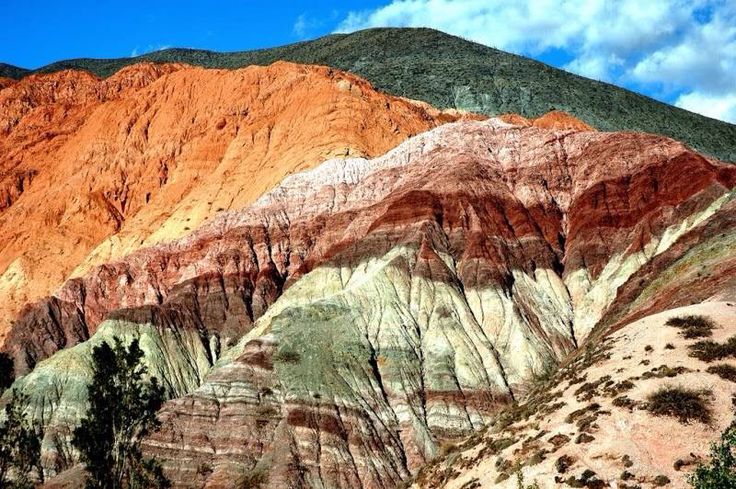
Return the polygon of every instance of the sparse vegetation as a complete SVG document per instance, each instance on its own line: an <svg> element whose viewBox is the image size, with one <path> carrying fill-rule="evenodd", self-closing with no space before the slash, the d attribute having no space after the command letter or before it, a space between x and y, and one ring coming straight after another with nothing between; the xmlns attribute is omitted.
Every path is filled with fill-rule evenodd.
<svg viewBox="0 0 736 489"><path fill-rule="evenodd" d="M689 346L691 356L705 362L710 362L730 357L736 356L736 336L733 336L724 343L720 343L710 340L704 340Z"/></svg>
<svg viewBox="0 0 736 489"><path fill-rule="evenodd" d="M584 407L569 413L565 420L566 423L573 423L588 413L594 413L600 410L601 406L597 403L593 403Z"/></svg>
<svg viewBox="0 0 736 489"><path fill-rule="evenodd" d="M478 489L482 487L480 481L476 478L472 478L469 480L460 487L460 489Z"/></svg>
<svg viewBox="0 0 736 489"><path fill-rule="evenodd" d="M605 482L597 478L595 472L587 468L579 477L570 476L564 481L568 486L577 488L581 488L585 487L594 489L598 489L606 486Z"/></svg>
<svg viewBox="0 0 736 489"><path fill-rule="evenodd" d="M612 401L612 405L616 407L624 408L632 408L635 404L635 402L627 396L619 396Z"/></svg>
<svg viewBox="0 0 736 489"><path fill-rule="evenodd" d="M706 371L709 373L717 375L723 379L733 382L736 382L736 367L728 364L721 364L717 365L709 366Z"/></svg>
<svg viewBox="0 0 736 489"><path fill-rule="evenodd" d="M555 447L555 450L565 445L570 441L570 437L566 435L560 433L551 437L548 441L550 443Z"/></svg>
<svg viewBox="0 0 736 489"><path fill-rule="evenodd" d="M530 485L526 485L523 473L520 468L516 473L517 481L517 489L539 489L539 486L536 480Z"/></svg>
<svg viewBox="0 0 736 489"><path fill-rule="evenodd" d="M650 371L642 373L641 379L660 378L672 378L689 371L686 367L681 366L675 367L670 367L666 365L661 365L658 367L652 368Z"/></svg>
<svg viewBox="0 0 736 489"><path fill-rule="evenodd" d="M691 421L698 421L707 424L711 421L711 410L709 402L709 392L705 391L676 386L664 386L649 396L647 400L647 410L657 416L668 416L676 418L683 423L687 423Z"/></svg>
<svg viewBox="0 0 736 489"><path fill-rule="evenodd" d="M582 444L589 443L595 440L595 437L587 433L580 433L576 439L575 442L577 444Z"/></svg>
<svg viewBox="0 0 736 489"><path fill-rule="evenodd" d="M575 460L572 456L568 455L562 455L556 460L555 464L555 468L558 473L564 473L574 464Z"/></svg>
<svg viewBox="0 0 736 489"><path fill-rule="evenodd" d="M250 470L245 471L242 475L238 477L234 486L236 489L257 489L267 482L268 478L268 472L262 467L257 466Z"/></svg>
<svg viewBox="0 0 736 489"><path fill-rule="evenodd" d="M712 336L712 332L716 327L715 323L709 318L699 315L686 315L688 316L674 317L667 320L666 325L680 329L684 338L689 339L702 338Z"/></svg>
<svg viewBox="0 0 736 489"><path fill-rule="evenodd" d="M669 478L667 476L663 475L659 475L654 478L653 483L654 487L661 487L666 485L670 483L671 482Z"/></svg>

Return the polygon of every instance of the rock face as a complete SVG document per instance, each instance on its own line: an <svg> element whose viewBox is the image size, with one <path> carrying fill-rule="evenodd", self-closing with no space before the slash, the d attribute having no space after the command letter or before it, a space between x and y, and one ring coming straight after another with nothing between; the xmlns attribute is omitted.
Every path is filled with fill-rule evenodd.
<svg viewBox="0 0 736 489"><path fill-rule="evenodd" d="M707 159L672 140L651 135L552 129L493 120L450 123L410 139L381 157L336 159L289 177L246 209L217 215L187 237L136 252L67 283L57 295L25 311L8 339L18 361L36 369L18 382L50 426L62 426L84 407L76 387L84 377L83 361L94 343L113 334L140 336L154 374L174 379L167 383L173 399L161 411L164 429L146 441L145 450L162 458L174 484L181 487L228 487L238 480L264 479L266 487L395 487L437 454L441 441L477 430L507 403L526 397L530 382L592 338L637 317L672 307L735 294L733 279L736 168ZM94 339L34 364L74 340L75 330L100 324ZM677 288L682 270L694 279L686 294ZM55 410L48 409L48 385L59 386ZM48 458L56 456L47 439Z"/></svg>
<svg viewBox="0 0 736 489"><path fill-rule="evenodd" d="M266 67L254 67L233 71L200 69L174 64L163 65L143 64L128 67L103 81L83 71L64 71L47 75L32 75L18 82L0 79L0 341L7 333L9 324L21 307L53 293L68 277L81 275L91 267L118 258L143 246L183 236L219 211L243 207L279 182L285 175L311 167L333 156L378 156L412 135L458 117L455 113L441 113L426 105L380 94L362 79L327 68L301 66L282 62ZM48 304L58 314L75 314L57 304Z"/></svg>

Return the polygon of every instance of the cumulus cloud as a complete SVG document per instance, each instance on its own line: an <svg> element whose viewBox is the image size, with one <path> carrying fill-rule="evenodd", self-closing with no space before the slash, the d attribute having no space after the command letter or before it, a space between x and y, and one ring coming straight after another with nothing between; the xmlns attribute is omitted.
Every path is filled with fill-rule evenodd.
<svg viewBox="0 0 736 489"><path fill-rule="evenodd" d="M536 0L396 0L372 11L350 12L336 30L343 32L378 26L431 27L512 52L538 57L552 50L559 50L571 59L564 68L582 75L630 86L678 103L677 94L698 94L703 102L721 100L736 94L736 2L728 0ZM702 113L715 114L715 110L689 105Z"/></svg>
<svg viewBox="0 0 736 489"><path fill-rule="evenodd" d="M708 95L698 92L691 92L678 97L675 104L679 107L711 117L733 123L736 123L736 93L727 94L722 96L714 95Z"/></svg>

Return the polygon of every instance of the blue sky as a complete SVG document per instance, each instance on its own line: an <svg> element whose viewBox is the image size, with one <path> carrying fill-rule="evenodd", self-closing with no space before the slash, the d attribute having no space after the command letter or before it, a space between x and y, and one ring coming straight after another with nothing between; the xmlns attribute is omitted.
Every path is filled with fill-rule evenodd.
<svg viewBox="0 0 736 489"><path fill-rule="evenodd" d="M0 61L32 68L57 60L78 57L114 57L135 55L170 46L203 48L224 51L269 47L328 34L378 26L430 26L505 50L529 56L579 74L625 86L664 101L720 119L736 122L736 0L513 0L354 0L347 2L307 1L272 2L237 0L120 2L83 0L75 2L2 0L3 28L0 32Z"/></svg>

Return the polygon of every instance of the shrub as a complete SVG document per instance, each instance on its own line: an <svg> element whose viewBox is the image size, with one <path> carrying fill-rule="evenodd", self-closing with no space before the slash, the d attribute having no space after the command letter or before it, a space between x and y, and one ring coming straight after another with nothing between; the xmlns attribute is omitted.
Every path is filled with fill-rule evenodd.
<svg viewBox="0 0 736 489"><path fill-rule="evenodd" d="M586 433L580 433L576 439L575 442L577 444L582 444L589 443L595 440L595 437Z"/></svg>
<svg viewBox="0 0 736 489"><path fill-rule="evenodd" d="M14 363L12 357L8 354L4 352L0 352L0 394L6 389L11 386L14 380Z"/></svg>
<svg viewBox="0 0 736 489"><path fill-rule="evenodd" d="M626 454L622 456L621 460L624 467L628 468L633 467L634 463L631 458L630 455Z"/></svg>
<svg viewBox="0 0 736 489"><path fill-rule="evenodd" d="M627 396L619 396L612 401L612 405L616 407L631 407L634 405L634 401L632 400Z"/></svg>
<svg viewBox="0 0 736 489"><path fill-rule="evenodd" d="M283 349L278 351L274 357L275 360L282 363L294 364L299 363L301 357L299 353L295 351L287 350Z"/></svg>
<svg viewBox="0 0 736 489"><path fill-rule="evenodd" d="M556 460L555 464L555 468L558 473L564 473L575 463L575 459L569 455L562 455Z"/></svg>
<svg viewBox="0 0 736 489"><path fill-rule="evenodd" d="M251 470L244 472L236 481L234 487L245 489L256 489L262 487L268 480L268 471L263 467L256 467Z"/></svg>
<svg viewBox="0 0 736 489"><path fill-rule="evenodd" d="M670 483L671 482L669 478L667 476L663 475L659 475L654 478L653 484L655 487L659 487L664 486Z"/></svg>
<svg viewBox="0 0 736 489"><path fill-rule="evenodd" d="M692 420L699 421L708 424L711 419L711 411L708 399L709 392L681 387L664 386L648 397L647 410L657 416L668 416L677 418L681 422L686 423Z"/></svg>
<svg viewBox="0 0 736 489"><path fill-rule="evenodd" d="M539 489L539 484L535 481L529 485L526 484L524 478L524 477L522 472L520 468L516 473L517 483L517 489Z"/></svg>
<svg viewBox="0 0 736 489"><path fill-rule="evenodd" d="M205 477L205 478L209 476L213 471L212 465L207 462L201 462L198 466L195 474Z"/></svg>
<svg viewBox="0 0 736 489"><path fill-rule="evenodd" d="M736 448L736 423L732 423L730 427L722 434L720 442L711 445L711 462L707 465L699 465L689 479L691 486L696 489L708 489L729 488L736 487L736 459L734 452Z"/></svg>
<svg viewBox="0 0 736 489"><path fill-rule="evenodd" d="M713 374L717 375L723 379L728 380L732 382L736 382L736 367L728 364L721 364L708 367L707 372Z"/></svg>
<svg viewBox="0 0 736 489"><path fill-rule="evenodd" d="M724 343L719 343L709 340L700 341L690 346L690 356L694 357L702 361L707 362L718 360L732 356L736 356L736 336L730 338Z"/></svg>
<svg viewBox="0 0 736 489"><path fill-rule="evenodd" d="M666 325L680 329L683 337L689 339L709 337L712 336L712 331L716 326L714 322L709 318L698 315L687 315L689 316L675 317L671 318L665 323Z"/></svg>

